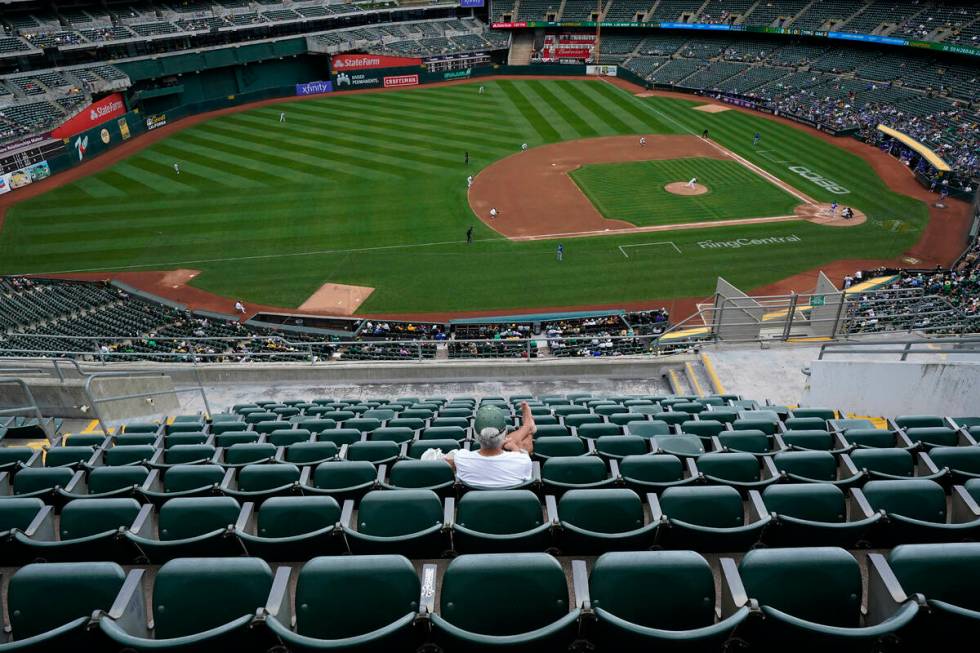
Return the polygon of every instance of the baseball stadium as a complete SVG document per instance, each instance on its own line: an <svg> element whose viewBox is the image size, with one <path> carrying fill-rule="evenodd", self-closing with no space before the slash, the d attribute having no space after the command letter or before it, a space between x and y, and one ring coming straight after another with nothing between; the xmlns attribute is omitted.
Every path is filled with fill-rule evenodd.
<svg viewBox="0 0 980 653"><path fill-rule="evenodd" d="M396 653L693 651L923 651L941 634L956 651L980 647L980 6L959 0L7 0L0 2L0 529L0 651L215 652L383 651Z"/></svg>

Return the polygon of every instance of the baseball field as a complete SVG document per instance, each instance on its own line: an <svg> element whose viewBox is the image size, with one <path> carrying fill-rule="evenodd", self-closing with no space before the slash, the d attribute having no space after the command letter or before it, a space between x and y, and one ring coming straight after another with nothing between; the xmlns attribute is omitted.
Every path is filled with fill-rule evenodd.
<svg viewBox="0 0 980 653"><path fill-rule="evenodd" d="M326 282L374 288L359 309L361 313L438 312L602 305L711 294L718 274L748 290L839 259L894 259L917 241L930 215L924 202L892 191L863 159L803 130L742 111L695 111L705 100L639 96L604 80L493 80L377 93L331 94L312 100L277 103L219 116L177 131L109 167L8 207L0 236L0 274L199 270L191 285L216 294L281 307L299 306ZM565 143L565 152L598 138L629 134L629 149L640 133L648 137L643 156L659 159L569 164L570 192L579 193L617 227L597 235L576 236L563 227L562 212L548 210L550 186L522 196L517 187L480 185L500 165L524 174L520 160L542 146ZM865 213L868 221L851 228L834 228L792 217L802 198L821 205L836 201ZM671 157L656 138L689 137L696 155ZM665 191L665 185L695 177L707 192L688 196ZM493 221L484 211L485 206L522 206L525 199L534 210L503 211ZM507 237L523 228L533 229L534 238ZM557 242L564 246L564 261L556 261ZM466 231L473 226L473 243L466 244ZM707 128L711 143L698 138ZM693 222L697 228L672 228Z"/></svg>

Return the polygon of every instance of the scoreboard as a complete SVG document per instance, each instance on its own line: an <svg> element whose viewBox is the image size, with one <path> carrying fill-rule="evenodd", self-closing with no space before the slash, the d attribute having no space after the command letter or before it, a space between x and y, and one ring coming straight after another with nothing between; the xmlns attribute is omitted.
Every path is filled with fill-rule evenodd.
<svg viewBox="0 0 980 653"><path fill-rule="evenodd" d="M7 174L53 158L63 153L65 149L64 142L60 140L47 140L20 149L15 152L7 154L0 154L0 174Z"/></svg>

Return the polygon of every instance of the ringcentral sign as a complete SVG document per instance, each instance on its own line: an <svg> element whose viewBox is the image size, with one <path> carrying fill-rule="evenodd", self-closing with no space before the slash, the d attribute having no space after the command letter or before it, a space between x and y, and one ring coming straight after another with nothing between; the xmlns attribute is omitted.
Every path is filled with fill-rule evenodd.
<svg viewBox="0 0 980 653"><path fill-rule="evenodd" d="M772 237L751 239L749 238L743 238L727 241L716 241L712 240L698 241L697 245L701 248L740 248L750 246L790 243L800 242L801 238L793 233L792 235L781 237Z"/></svg>
<svg viewBox="0 0 980 653"><path fill-rule="evenodd" d="M803 166L790 166L789 170L795 173L834 194L842 195L851 192L846 188L841 186L835 182L822 176Z"/></svg>

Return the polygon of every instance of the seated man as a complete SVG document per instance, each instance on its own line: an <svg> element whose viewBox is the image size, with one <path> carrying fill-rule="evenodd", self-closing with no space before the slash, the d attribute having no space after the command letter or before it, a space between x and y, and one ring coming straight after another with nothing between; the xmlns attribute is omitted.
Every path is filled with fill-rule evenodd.
<svg viewBox="0 0 980 653"><path fill-rule="evenodd" d="M482 406L477 412L474 422L474 428L479 449L472 451L462 449L449 452L445 460L454 470L458 479L468 485L489 488L504 488L524 483L532 479L532 464L530 455L533 451L533 438L536 428L529 406L522 403L522 426L508 435L507 428L507 418L503 410L493 405Z"/></svg>

